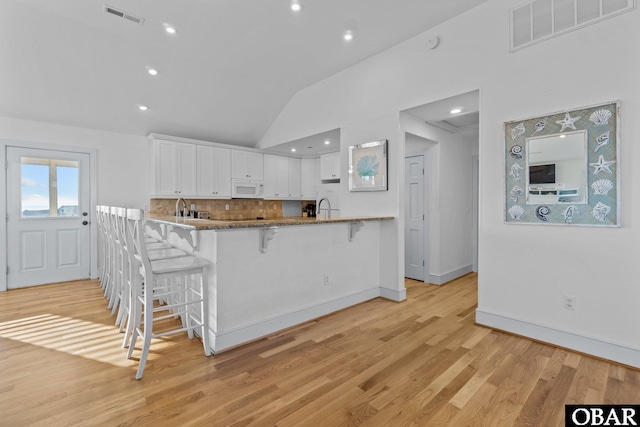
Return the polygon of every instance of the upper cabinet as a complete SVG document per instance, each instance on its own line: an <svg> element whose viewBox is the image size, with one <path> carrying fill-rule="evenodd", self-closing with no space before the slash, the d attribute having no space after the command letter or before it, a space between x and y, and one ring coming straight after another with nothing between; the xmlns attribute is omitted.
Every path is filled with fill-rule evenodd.
<svg viewBox="0 0 640 427"><path fill-rule="evenodd" d="M181 139L172 140L164 135L150 134L149 139L152 145L152 182L154 186L151 192L151 197L166 198L182 197L187 198L231 198L232 192L231 178L258 180L264 180L264 198L286 200L314 200L316 196L316 186L319 182L318 167L318 159L301 159L263 153L253 150L240 150L221 144L199 142L195 140Z"/></svg>
<svg viewBox="0 0 640 427"><path fill-rule="evenodd" d="M154 140L154 152L155 164L154 170L155 196L191 196L196 195L196 146L192 144L187 144L170 141L160 140Z"/></svg>
<svg viewBox="0 0 640 427"><path fill-rule="evenodd" d="M318 159L301 159L301 195L304 200L316 200L318 179Z"/></svg>
<svg viewBox="0 0 640 427"><path fill-rule="evenodd" d="M300 159L267 154L264 154L264 197L275 199L301 199L301 164Z"/></svg>
<svg viewBox="0 0 640 427"><path fill-rule="evenodd" d="M320 159L321 180L325 181L326 180L334 181L335 180L340 180L340 152L331 153L322 155Z"/></svg>
<svg viewBox="0 0 640 427"><path fill-rule="evenodd" d="M239 150L231 150L231 178L242 178L260 180L264 179L264 155L261 153Z"/></svg>
<svg viewBox="0 0 640 427"><path fill-rule="evenodd" d="M295 158L288 158L288 197L295 199L301 199L302 195L301 184L301 159Z"/></svg>
<svg viewBox="0 0 640 427"><path fill-rule="evenodd" d="M197 195L203 197L211 197L215 198L220 197L231 198L231 149L199 145L197 147Z"/></svg>

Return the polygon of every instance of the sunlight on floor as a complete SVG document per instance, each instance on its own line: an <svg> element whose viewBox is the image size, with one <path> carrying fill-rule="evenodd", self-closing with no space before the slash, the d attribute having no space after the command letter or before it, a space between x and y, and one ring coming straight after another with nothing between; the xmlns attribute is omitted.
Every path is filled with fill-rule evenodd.
<svg viewBox="0 0 640 427"><path fill-rule="evenodd" d="M21 342L32 345L54 350L89 359L122 367L131 366L132 360L126 360L126 352L121 346L123 335L117 332L116 327L50 314L44 314L0 323L0 337Z"/></svg>

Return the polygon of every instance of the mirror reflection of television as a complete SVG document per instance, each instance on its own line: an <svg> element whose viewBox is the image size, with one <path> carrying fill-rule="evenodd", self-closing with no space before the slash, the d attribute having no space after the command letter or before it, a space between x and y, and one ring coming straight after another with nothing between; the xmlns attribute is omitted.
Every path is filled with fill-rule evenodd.
<svg viewBox="0 0 640 427"><path fill-rule="evenodd" d="M529 184L552 184L556 182L555 173L555 164L547 164L543 165L529 165Z"/></svg>

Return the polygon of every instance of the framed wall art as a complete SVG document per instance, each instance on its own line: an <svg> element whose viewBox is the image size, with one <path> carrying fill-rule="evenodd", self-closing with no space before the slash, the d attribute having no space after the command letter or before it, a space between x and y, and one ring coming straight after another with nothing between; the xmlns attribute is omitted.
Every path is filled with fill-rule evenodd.
<svg viewBox="0 0 640 427"><path fill-rule="evenodd" d="M380 140L352 146L349 147L349 190L353 192L356 191L385 191L388 189L387 174L387 140Z"/></svg>

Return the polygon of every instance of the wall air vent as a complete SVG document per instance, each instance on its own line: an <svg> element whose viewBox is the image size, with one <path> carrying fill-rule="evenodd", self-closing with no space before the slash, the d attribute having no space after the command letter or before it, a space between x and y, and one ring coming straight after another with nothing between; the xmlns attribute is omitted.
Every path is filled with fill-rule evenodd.
<svg viewBox="0 0 640 427"><path fill-rule="evenodd" d="M126 19L135 23L142 25L144 21L144 19L129 13L110 6L105 4L104 10L106 12L124 19Z"/></svg>
<svg viewBox="0 0 640 427"><path fill-rule="evenodd" d="M635 9L635 0L531 0L522 5L510 10L510 48L512 52L562 34Z"/></svg>

